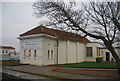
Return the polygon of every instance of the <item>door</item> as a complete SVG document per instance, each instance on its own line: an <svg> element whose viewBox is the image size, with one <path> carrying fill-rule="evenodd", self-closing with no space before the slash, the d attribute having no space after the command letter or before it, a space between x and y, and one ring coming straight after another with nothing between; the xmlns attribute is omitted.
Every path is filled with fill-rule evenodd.
<svg viewBox="0 0 120 81"><path fill-rule="evenodd" d="M110 61L110 56L109 52L106 52L106 61Z"/></svg>

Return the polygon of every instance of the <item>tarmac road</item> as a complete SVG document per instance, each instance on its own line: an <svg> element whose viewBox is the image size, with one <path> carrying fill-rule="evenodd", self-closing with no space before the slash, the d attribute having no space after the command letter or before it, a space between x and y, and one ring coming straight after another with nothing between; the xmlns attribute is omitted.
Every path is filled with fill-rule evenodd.
<svg viewBox="0 0 120 81"><path fill-rule="evenodd" d="M31 81L29 80L20 78L9 74L4 73L0 73L2 74L2 81L6 81L7 79L7 81L11 80L15 80L26 81Z"/></svg>

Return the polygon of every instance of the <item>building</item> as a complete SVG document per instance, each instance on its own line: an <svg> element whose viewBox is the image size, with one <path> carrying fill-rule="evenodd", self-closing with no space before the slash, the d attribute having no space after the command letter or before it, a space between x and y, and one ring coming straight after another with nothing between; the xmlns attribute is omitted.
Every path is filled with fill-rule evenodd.
<svg viewBox="0 0 120 81"><path fill-rule="evenodd" d="M77 34L72 33L58 30L53 29L49 28L47 28L41 25L26 32L20 35L18 38L20 41L20 62L23 64L39 65L40 66L52 64L56 64L73 63L77 63L85 61L91 61L95 62L96 60L96 56L104 56L103 54L104 50L100 48L103 48L103 45L95 42L92 42L86 38L83 37Z"/></svg>
<svg viewBox="0 0 120 81"><path fill-rule="evenodd" d="M115 61L114 58L111 53L107 48L103 47L104 48L100 48L101 54L103 57L103 61ZM118 55L119 59L120 57L120 47L114 47L115 50Z"/></svg>
<svg viewBox="0 0 120 81"><path fill-rule="evenodd" d="M12 54L13 56L16 52L14 47L10 46L0 46L0 56L3 58L1 59L0 60L5 59L9 59Z"/></svg>

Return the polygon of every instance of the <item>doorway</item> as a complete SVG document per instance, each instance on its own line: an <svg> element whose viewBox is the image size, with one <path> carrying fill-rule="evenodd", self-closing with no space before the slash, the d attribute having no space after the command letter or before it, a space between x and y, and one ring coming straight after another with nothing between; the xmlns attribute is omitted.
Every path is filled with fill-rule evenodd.
<svg viewBox="0 0 120 81"><path fill-rule="evenodd" d="M108 52L106 52L106 61L110 61L110 53Z"/></svg>

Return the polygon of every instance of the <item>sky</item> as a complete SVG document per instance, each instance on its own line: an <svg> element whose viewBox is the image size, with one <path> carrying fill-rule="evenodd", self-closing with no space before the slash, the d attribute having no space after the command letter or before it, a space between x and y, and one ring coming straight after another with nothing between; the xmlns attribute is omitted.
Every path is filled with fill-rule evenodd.
<svg viewBox="0 0 120 81"><path fill-rule="evenodd" d="M0 25L3 25L1 26L2 28L0 30L3 30L1 31L2 32L0 38L3 41L1 42L0 40L0 43L4 46L11 46L15 47L18 52L19 48L19 39L17 39L18 36L23 33L39 25L41 21L41 19L34 18L36 17L34 16L33 15L33 10L32 6L33 2L4 2L0 3L0 11L1 9L2 13L0 13Z"/></svg>
<svg viewBox="0 0 120 81"><path fill-rule="evenodd" d="M0 45L7 46L11 46L15 47L18 52L19 50L19 41L20 43L19 39L17 39L18 36L23 33L39 25L44 23L46 19L44 17L40 19L36 18L33 14L33 9L32 5L34 1L35 3L35 0L2 0L2 2L0 2L0 33L1 31L0 36ZM87 1L89 0L85 0L83 1Z"/></svg>
<svg viewBox="0 0 120 81"><path fill-rule="evenodd" d="M20 43L19 39L17 39L18 36L23 33L39 25L44 23L46 19L44 18L39 19L34 16L33 13L33 9L32 4L36 1L34 0L2 0L0 3L0 33L1 31L0 38L0 45L7 46L11 46L15 47L18 52L19 50L19 41Z"/></svg>

